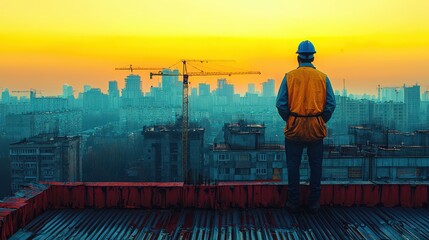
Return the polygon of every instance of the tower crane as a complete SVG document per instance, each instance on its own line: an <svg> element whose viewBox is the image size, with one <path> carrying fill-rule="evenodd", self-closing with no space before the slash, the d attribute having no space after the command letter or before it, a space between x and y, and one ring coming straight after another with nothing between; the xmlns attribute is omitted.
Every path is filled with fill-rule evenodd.
<svg viewBox="0 0 429 240"><path fill-rule="evenodd" d="M182 178L184 182L189 182L188 164L189 158L188 154L189 146L188 133L189 135L188 124L188 87L189 83L188 80L189 76L215 76L224 75L229 76L234 75L257 74L262 74L258 71L237 71L235 72L231 71L227 72L215 71L206 72L202 70L194 72L188 72L187 67L187 62L193 62L206 63L218 60L198 60L193 59L191 60L180 60L183 66L182 73L176 74L168 73L164 73L161 71L155 73L151 72L150 75L150 80L154 76L182 76L183 78L182 106L182 139L181 143L182 147L182 153L181 157L182 165ZM218 61L226 61L224 60L220 60Z"/></svg>
<svg viewBox="0 0 429 240"><path fill-rule="evenodd" d="M117 70L129 70L132 74L134 70L160 70L164 68L153 68L155 67L148 68L138 67L134 67L131 65L128 67L118 67L114 69Z"/></svg>

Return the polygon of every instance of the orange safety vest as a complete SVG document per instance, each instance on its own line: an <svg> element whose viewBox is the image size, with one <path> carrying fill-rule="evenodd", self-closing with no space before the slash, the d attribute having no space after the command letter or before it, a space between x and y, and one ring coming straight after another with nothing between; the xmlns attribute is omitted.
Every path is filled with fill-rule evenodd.
<svg viewBox="0 0 429 240"><path fill-rule="evenodd" d="M290 110L290 114L284 130L284 134L286 138L293 141L308 142L316 141L322 139L327 136L327 131L326 124L321 116L326 104L326 81L327 75L311 67L300 67L297 69L293 70L287 74L288 106Z"/></svg>

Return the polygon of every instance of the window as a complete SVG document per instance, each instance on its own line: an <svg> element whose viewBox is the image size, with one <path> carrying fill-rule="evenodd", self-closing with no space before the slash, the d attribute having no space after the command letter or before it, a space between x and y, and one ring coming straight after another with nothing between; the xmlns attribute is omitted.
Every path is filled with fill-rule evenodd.
<svg viewBox="0 0 429 240"><path fill-rule="evenodd" d="M42 172L42 174L46 177L53 176L53 170L51 169L44 169Z"/></svg>
<svg viewBox="0 0 429 240"><path fill-rule="evenodd" d="M266 154L258 154L258 161L267 161L267 159Z"/></svg>
<svg viewBox="0 0 429 240"><path fill-rule="evenodd" d="M275 153L274 156L274 161L281 161L282 159L282 154L278 153Z"/></svg>
<svg viewBox="0 0 429 240"><path fill-rule="evenodd" d="M219 154L218 156L218 160L221 161L229 161L230 160L229 155L230 154Z"/></svg>
<svg viewBox="0 0 429 240"><path fill-rule="evenodd" d="M266 175L267 173L267 169L265 168L257 168L256 171L256 175Z"/></svg>
<svg viewBox="0 0 429 240"><path fill-rule="evenodd" d="M349 167L348 170L348 177L352 179L361 179L362 177L362 171L361 167Z"/></svg>

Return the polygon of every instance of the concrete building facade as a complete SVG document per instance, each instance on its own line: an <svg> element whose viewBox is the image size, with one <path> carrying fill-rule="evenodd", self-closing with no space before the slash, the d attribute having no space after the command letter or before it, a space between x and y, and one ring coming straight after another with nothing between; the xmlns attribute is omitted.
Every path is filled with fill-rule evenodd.
<svg viewBox="0 0 429 240"><path fill-rule="evenodd" d="M218 143L214 143L209 155L210 161L210 181L235 181L282 180L287 176L284 146L279 144L266 144L265 139L265 126L260 124L250 124L244 121L240 121L237 123L225 124L223 128L224 137L223 142Z"/></svg>
<svg viewBox="0 0 429 240"><path fill-rule="evenodd" d="M144 127L142 133L144 137L143 150L143 154L142 158L146 178L143 180L148 181L158 181L162 182L175 181L183 181L181 155L182 157L182 132L179 120L176 125L161 125L146 127ZM202 182L206 177L203 171L204 165L204 129L191 127L188 133L189 148L188 151L189 155L188 162L188 177L191 182Z"/></svg>
<svg viewBox="0 0 429 240"><path fill-rule="evenodd" d="M30 183L36 183L39 181L53 181L66 182L81 181L82 172L82 168L80 152L80 137L56 137L52 135L40 135L18 142L10 144L9 153L11 161L12 181L12 191L16 191L20 189L22 185Z"/></svg>

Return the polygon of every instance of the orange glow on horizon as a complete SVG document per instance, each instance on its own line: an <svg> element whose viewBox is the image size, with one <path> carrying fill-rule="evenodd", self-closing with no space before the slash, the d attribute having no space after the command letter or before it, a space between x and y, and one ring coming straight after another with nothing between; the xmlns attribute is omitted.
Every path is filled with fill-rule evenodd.
<svg viewBox="0 0 429 240"><path fill-rule="evenodd" d="M235 63L229 65L241 70L259 70L263 75L233 76L226 78L235 85L238 92L246 92L248 82L254 82L257 88L269 78L275 79L278 87L285 72L296 67L296 47L301 40L308 39L315 44L317 51L315 62L317 68L328 74L335 90L342 89L342 80L346 79L349 92L376 94L377 85L387 86L420 83L425 91L429 70L426 65L429 53L429 15L425 14L429 6L428 1L362 1L356 3L331 0L325 1L288 2L272 0L264 2L232 1L221 0L216 2L188 1L177 3L173 1L162 0L149 3L141 1L129 1L122 3L99 1L76 1L70 2L46 1L42 3L30 1L6 2L0 11L0 20L3 24L0 33L0 88L21 89L33 88L43 90L46 95L60 94L62 84L70 84L79 92L85 83L106 91L109 80L117 80L121 88L127 73L113 68L130 65L149 67L167 67L182 59L235 59ZM148 91L151 86L156 86L159 79L149 80L149 72L135 72L142 76L144 91ZM216 78L191 79L194 88L200 82L208 82L215 88Z"/></svg>

